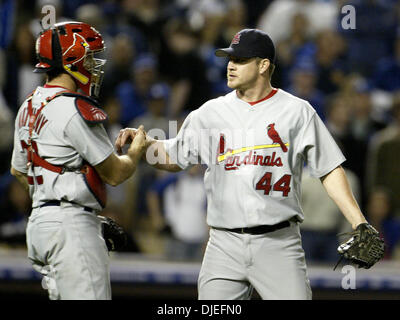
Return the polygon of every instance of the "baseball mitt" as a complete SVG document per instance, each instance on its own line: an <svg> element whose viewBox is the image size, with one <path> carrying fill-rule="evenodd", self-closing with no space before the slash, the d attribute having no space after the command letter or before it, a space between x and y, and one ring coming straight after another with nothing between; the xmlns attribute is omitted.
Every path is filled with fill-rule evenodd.
<svg viewBox="0 0 400 320"><path fill-rule="evenodd" d="M109 251L119 251L124 248L127 244L128 239L126 234L122 227L118 225L115 221L110 218L102 216L98 216L102 224L102 233L106 244Z"/></svg>
<svg viewBox="0 0 400 320"><path fill-rule="evenodd" d="M368 223L361 223L354 231L344 234L351 236L348 240L339 245L338 252L341 256L341 257L335 268L340 262L344 258L361 268L369 269L371 267L383 257L385 248L384 241L379 235L378 231Z"/></svg>

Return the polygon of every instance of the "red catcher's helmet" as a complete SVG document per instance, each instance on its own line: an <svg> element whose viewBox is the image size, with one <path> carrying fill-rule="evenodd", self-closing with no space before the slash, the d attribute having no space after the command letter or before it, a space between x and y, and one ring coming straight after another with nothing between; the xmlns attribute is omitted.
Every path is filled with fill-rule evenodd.
<svg viewBox="0 0 400 320"><path fill-rule="evenodd" d="M52 27L41 32L36 42L36 52L39 62L36 66L34 72L47 72L55 69L59 69L63 70L73 77L78 87L87 95L98 97L104 73L103 68L106 60L94 58L94 54L105 50L104 42L100 33L88 24L80 22L64 22L56 24Z"/></svg>

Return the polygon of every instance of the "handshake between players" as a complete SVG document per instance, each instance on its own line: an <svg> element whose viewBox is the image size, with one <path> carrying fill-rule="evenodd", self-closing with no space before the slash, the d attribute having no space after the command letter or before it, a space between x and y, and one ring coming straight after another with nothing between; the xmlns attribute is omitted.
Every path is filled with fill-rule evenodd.
<svg viewBox="0 0 400 320"><path fill-rule="evenodd" d="M171 161L168 153L165 149L163 141L159 140L159 141L147 135L145 131L143 126L141 124L138 129L134 128L129 128L121 129L117 138L115 142L115 148L118 154L122 155L123 151L123 147L127 144L131 144L128 150L132 150L137 154L141 154L143 159L147 161L147 163L157 169L172 172L177 172L183 170L175 161ZM152 159L146 156L143 157L144 153L145 155L150 147L152 151L148 154L151 154L155 157Z"/></svg>
<svg viewBox="0 0 400 320"><path fill-rule="evenodd" d="M121 129L117 138L115 142L115 147L118 154L120 155L123 153L122 148L127 144L133 144L132 148L133 147L140 152L144 152L147 148L149 144L152 139L147 136L143 126L141 125L138 129L134 128L129 128Z"/></svg>

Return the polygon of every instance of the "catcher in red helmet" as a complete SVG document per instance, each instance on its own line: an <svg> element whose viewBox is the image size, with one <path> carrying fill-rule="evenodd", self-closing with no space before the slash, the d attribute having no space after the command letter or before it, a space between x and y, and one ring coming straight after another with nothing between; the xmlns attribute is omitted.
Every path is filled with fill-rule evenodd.
<svg viewBox="0 0 400 320"><path fill-rule="evenodd" d="M36 51L39 62L36 66L34 72L66 72L74 79L76 86L89 96L98 97L104 73L103 68L107 60L95 58L95 54L105 50L104 41L101 35L96 29L85 23L77 22L64 22L57 24L53 27L42 32L37 39L36 44Z"/></svg>
<svg viewBox="0 0 400 320"><path fill-rule="evenodd" d="M26 229L28 256L34 269L42 273L50 299L111 299L108 250L121 250L127 242L127 236L122 228L111 219L99 216L100 211L106 206L106 184L114 186L121 184L134 173L145 147L145 133L141 127L126 155L117 155L102 123L108 119L96 99L100 90L105 61L94 56L105 49L102 35L88 24L80 22L67 22L57 24L41 33L36 41L36 53L39 61L34 71L47 73L46 84L37 87L21 106L15 119L14 146L11 163L11 172L29 191L32 201L32 212Z"/></svg>

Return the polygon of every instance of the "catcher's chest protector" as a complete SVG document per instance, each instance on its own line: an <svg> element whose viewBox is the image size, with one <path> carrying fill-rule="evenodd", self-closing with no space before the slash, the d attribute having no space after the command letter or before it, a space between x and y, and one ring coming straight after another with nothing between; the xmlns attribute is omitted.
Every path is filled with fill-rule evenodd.
<svg viewBox="0 0 400 320"><path fill-rule="evenodd" d="M30 122L30 136L29 141L31 142L32 138L31 137L33 124L38 117L40 113L47 104L54 99L60 96L67 96L75 98L75 106L78 112L88 125L102 123L107 120L107 116L105 112L98 107L98 103L92 98L74 92L66 91L62 91L47 99L45 103L43 103L40 109L34 115L31 110L31 103L32 105L31 97L29 97L28 106L31 121ZM80 169L80 171L83 175L86 185L95 198L103 208L106 206L107 196L105 184L100 177L95 168L85 161L83 165ZM36 166L40 166L48 170L62 174L67 170L64 166L56 166L51 164L39 156L37 150L29 145L28 148L28 162Z"/></svg>

